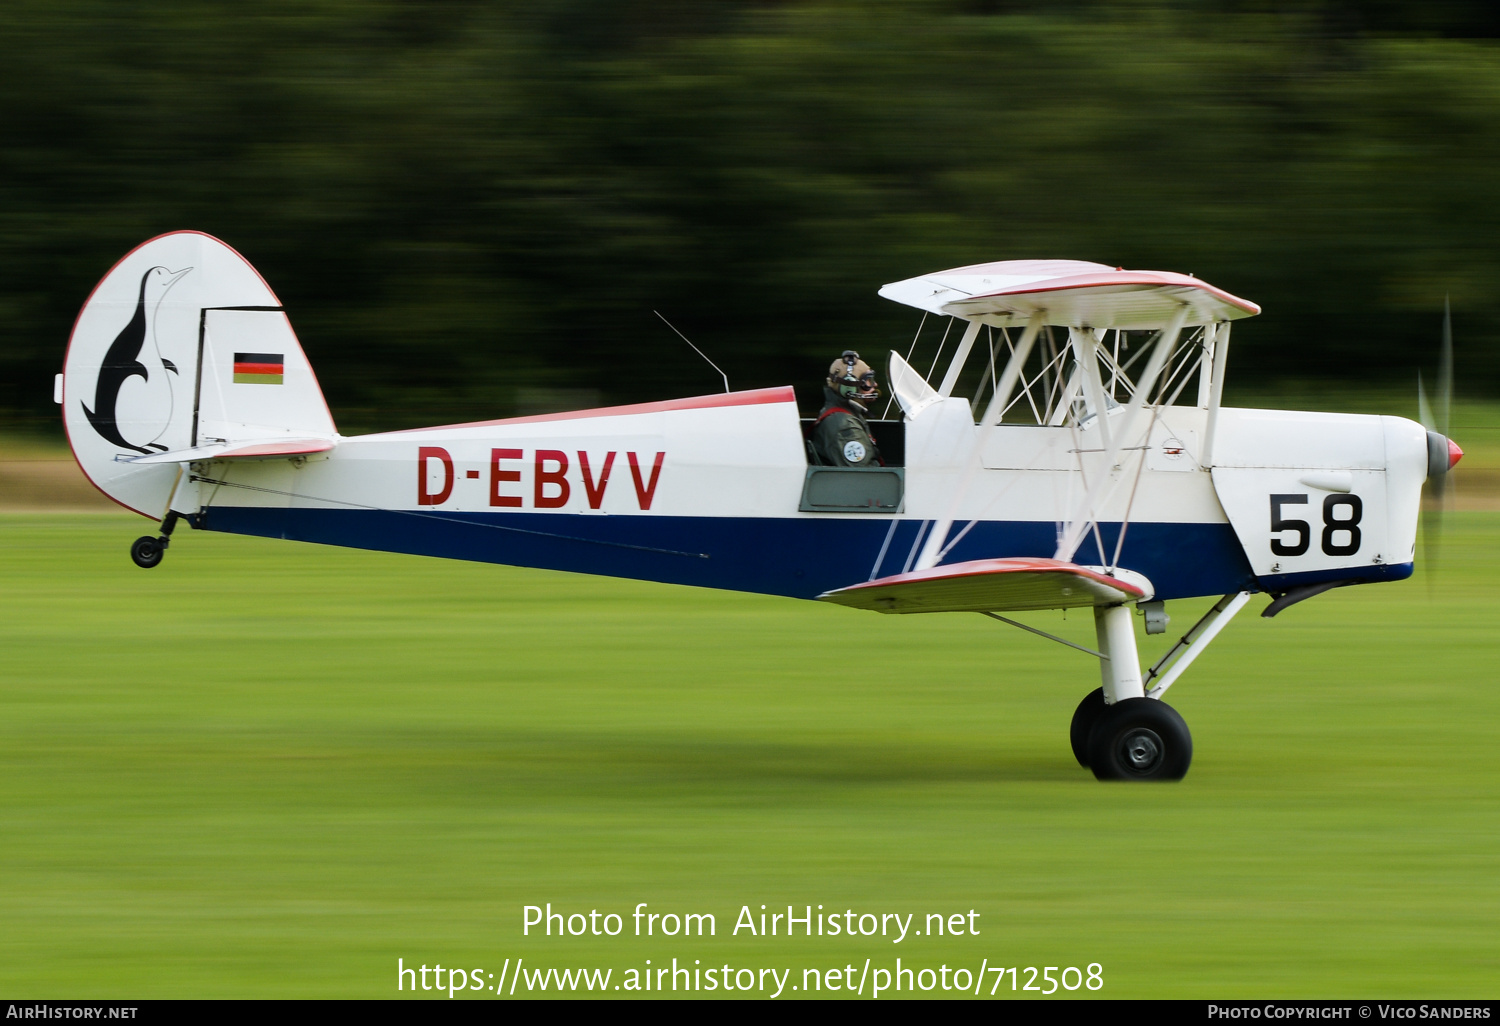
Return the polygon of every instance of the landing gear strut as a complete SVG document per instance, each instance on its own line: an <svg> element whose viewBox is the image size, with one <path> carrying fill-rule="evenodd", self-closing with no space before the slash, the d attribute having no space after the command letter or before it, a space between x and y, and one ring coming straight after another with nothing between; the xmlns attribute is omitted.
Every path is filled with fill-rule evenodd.
<svg viewBox="0 0 1500 1026"><path fill-rule="evenodd" d="M1085 697L1075 711L1070 728L1070 739L1074 757L1100 780L1180 780L1191 765L1193 750L1191 735L1180 713L1159 699L1248 600L1249 592L1225 594L1142 678L1134 630L1129 610L1123 604L1094 608L1102 686Z"/></svg>
<svg viewBox="0 0 1500 1026"><path fill-rule="evenodd" d="M1192 759L1192 739L1185 723L1174 709L1146 695L1140 668L1133 622L1129 608L1124 605L1095 607L1096 636L1099 648L1102 687L1085 698L1075 713L1070 733L1075 757L1101 780L1176 780L1185 775Z"/></svg>
<svg viewBox="0 0 1500 1026"><path fill-rule="evenodd" d="M179 519L183 519L183 515L175 511L169 511L161 522L161 534L157 537L143 536L133 541L130 551L131 558L136 565L142 568L152 568L160 564L170 543L170 537Z"/></svg>

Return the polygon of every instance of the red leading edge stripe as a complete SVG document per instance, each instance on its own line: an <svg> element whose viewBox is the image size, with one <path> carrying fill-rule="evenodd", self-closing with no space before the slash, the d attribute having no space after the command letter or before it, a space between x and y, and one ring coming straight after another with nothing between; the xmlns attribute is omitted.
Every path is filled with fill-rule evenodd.
<svg viewBox="0 0 1500 1026"><path fill-rule="evenodd" d="M1009 573L1061 573L1087 578L1129 594L1143 595L1143 591L1134 585L1075 564L1042 557L1011 557L975 560L956 564L941 565L925 570L907 572L849 586L838 590L849 591L878 588L921 581L947 580L976 576L985 576Z"/></svg>

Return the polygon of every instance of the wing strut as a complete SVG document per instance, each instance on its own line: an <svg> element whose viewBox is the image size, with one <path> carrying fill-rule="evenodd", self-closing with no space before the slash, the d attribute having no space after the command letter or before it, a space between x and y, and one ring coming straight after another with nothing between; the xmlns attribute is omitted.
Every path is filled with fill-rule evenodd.
<svg viewBox="0 0 1500 1026"><path fill-rule="evenodd" d="M1054 558L1070 562L1096 518L1095 511L1107 496L1103 492L1107 485L1111 493L1117 482L1111 472L1116 463L1125 440L1131 438L1134 424L1174 346L1189 313L1189 307L1183 305L1178 307L1171 320L1158 336L1155 349L1151 355L1122 418L1119 431L1103 435L1107 410L1097 403L1095 415L1101 429L1101 437L1105 439L1106 452L1099 474L1089 487L1077 513L1060 539ZM1093 377L1097 379L1097 361L1091 346L1087 361L1094 366Z"/></svg>
<svg viewBox="0 0 1500 1026"><path fill-rule="evenodd" d="M1002 418L1029 354L1045 322L1045 314L1039 311L1030 318L998 383L976 438L969 463L943 518L937 521L928 537L914 568L918 571L929 569L937 565L942 556L943 546L952 527L955 513L960 507L982 461L982 453L991 433ZM971 343L979 328L979 320L974 320L965 334L965 340ZM952 382L945 380L942 395L951 393Z"/></svg>

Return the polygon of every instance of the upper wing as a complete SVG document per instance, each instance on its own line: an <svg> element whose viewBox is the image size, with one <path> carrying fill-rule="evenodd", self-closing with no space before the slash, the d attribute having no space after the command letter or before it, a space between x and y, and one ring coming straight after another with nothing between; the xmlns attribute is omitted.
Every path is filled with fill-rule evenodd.
<svg viewBox="0 0 1500 1026"><path fill-rule="evenodd" d="M1023 325L1040 312L1046 324L1059 326L1157 330L1169 323L1180 308L1187 306L1186 326L1255 316L1261 308L1192 276L1171 272L1128 270L1080 261L1040 260L1014 260L957 268L888 284L879 290L880 296L933 313L980 320L994 326Z"/></svg>
<svg viewBox="0 0 1500 1026"><path fill-rule="evenodd" d="M823 593L818 599L854 607L892 613L959 611L1007 611L1109 605L1151 598L1150 584L1137 574L1118 570L1119 576L1110 576L1102 571L1053 559L1025 557L981 560L935 567L928 570L899 574Z"/></svg>

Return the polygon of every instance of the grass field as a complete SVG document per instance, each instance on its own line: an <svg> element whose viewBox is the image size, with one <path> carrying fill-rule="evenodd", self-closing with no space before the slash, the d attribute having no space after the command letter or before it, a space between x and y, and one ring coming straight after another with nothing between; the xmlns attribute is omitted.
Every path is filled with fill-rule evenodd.
<svg viewBox="0 0 1500 1026"><path fill-rule="evenodd" d="M1500 693L1496 683L1500 514L1458 513L1438 579L1334 592L1264 621L1257 599L1171 693L1196 737L1193 772L1178 786L1101 785L1071 760L1065 733L1074 704L1098 682L1093 659L974 616L882 617L811 603L180 531L164 565L149 573L131 566L125 548L145 522L117 515L0 516L0 638L0 992L12 997L395 996L396 960L499 972L502 962L623 969L671 961L781 968L885 966L1104 965L1104 996L1495 996L1500 970ZM979 937L829 938L730 936L741 905L886 912L978 912ZM566 911L715 912L715 938L522 938L522 905L550 903ZM1090 618L1029 614L1029 621L1089 642ZM1187 625L1205 603L1173 603L1174 628Z"/></svg>

